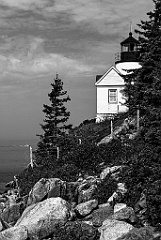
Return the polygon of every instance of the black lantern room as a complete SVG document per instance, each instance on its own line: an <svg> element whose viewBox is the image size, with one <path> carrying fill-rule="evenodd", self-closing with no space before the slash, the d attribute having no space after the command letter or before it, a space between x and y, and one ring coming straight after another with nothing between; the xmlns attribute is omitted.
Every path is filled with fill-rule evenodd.
<svg viewBox="0 0 161 240"><path fill-rule="evenodd" d="M133 39L132 32L130 32L129 35L129 37L120 43L121 47L121 53L117 62L115 63L122 62L138 62L139 60L138 61L139 55L139 45L140 47L139 41L134 38Z"/></svg>

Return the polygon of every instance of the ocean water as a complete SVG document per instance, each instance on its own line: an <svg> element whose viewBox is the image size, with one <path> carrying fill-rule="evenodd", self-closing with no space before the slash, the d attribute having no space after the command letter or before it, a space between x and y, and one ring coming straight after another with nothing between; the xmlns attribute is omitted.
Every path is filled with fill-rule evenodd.
<svg viewBox="0 0 161 240"><path fill-rule="evenodd" d="M36 141L30 140L32 141L25 142L27 141L16 141L0 142L0 192L3 192L5 189L5 184L13 180L14 175L16 175L20 172L25 168L26 168L30 161L29 148L27 145L31 145L33 149L33 151L36 147Z"/></svg>

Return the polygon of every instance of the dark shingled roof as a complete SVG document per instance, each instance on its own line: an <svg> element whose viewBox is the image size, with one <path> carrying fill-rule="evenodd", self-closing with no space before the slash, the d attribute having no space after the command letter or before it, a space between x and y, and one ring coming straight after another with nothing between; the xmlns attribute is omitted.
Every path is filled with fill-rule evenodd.
<svg viewBox="0 0 161 240"><path fill-rule="evenodd" d="M96 83L100 78L104 75L96 75Z"/></svg>
<svg viewBox="0 0 161 240"><path fill-rule="evenodd" d="M139 41L132 37L132 33L130 31L129 36L129 37L123 41L122 40L121 45L132 43L139 44Z"/></svg>

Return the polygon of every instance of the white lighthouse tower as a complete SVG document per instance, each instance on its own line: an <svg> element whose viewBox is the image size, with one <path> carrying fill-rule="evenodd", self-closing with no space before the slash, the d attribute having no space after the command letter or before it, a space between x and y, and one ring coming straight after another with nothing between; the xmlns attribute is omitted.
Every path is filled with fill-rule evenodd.
<svg viewBox="0 0 161 240"><path fill-rule="evenodd" d="M124 75L129 74L131 69L132 70L137 69L141 67L141 64L139 63L140 47L139 41L134 38L133 39L132 33L130 30L129 37L120 43L121 47L121 51L118 55L117 53L117 58L115 62L115 66L111 66L103 75L97 75L96 78L96 84L95 82L96 90L96 122L99 122L106 118L107 118L112 115L112 116L115 115L128 111L128 109L124 103L125 103L125 98L123 94L123 90L125 86Z"/></svg>
<svg viewBox="0 0 161 240"><path fill-rule="evenodd" d="M109 68L103 75L97 75L96 78L96 84L95 82L96 90L96 122L99 122L106 118L107 118L112 115L115 115L128 111L128 109L124 103L125 103L125 98L122 90L124 89L125 85L124 75L129 74L131 69L132 70L140 68L141 68L141 64L139 62L140 49L140 45L139 41L132 36L132 32L130 30L129 37L122 42L120 43L121 47L121 51L117 56L115 63L115 67L114 65Z"/></svg>
<svg viewBox="0 0 161 240"><path fill-rule="evenodd" d="M129 37L120 43L121 47L121 53L117 55L117 59L115 63L115 65L117 69L121 74L125 75L129 73L128 70L137 69L141 67L141 66L138 59L139 59L139 51L140 45L139 41L134 38L133 39L132 32L130 32L129 35Z"/></svg>

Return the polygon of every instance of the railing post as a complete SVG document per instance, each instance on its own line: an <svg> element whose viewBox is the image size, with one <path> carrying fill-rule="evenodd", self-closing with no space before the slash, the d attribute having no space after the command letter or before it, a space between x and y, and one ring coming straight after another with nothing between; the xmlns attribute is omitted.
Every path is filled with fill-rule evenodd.
<svg viewBox="0 0 161 240"><path fill-rule="evenodd" d="M57 159L59 159L59 155L60 151L59 153L59 147L57 147Z"/></svg>
<svg viewBox="0 0 161 240"><path fill-rule="evenodd" d="M137 132L139 132L140 128L140 122L139 124L140 118L140 110L138 105L137 108Z"/></svg>
<svg viewBox="0 0 161 240"><path fill-rule="evenodd" d="M114 134L113 125L114 115L111 115L109 119L110 119L110 120L111 125L110 123L111 128L111 138L113 138Z"/></svg>
<svg viewBox="0 0 161 240"><path fill-rule="evenodd" d="M113 119L111 117L111 138L113 138Z"/></svg>
<svg viewBox="0 0 161 240"><path fill-rule="evenodd" d="M33 161L33 156L32 149L31 145L29 145L29 149L30 157L30 164L33 169L34 164Z"/></svg>

